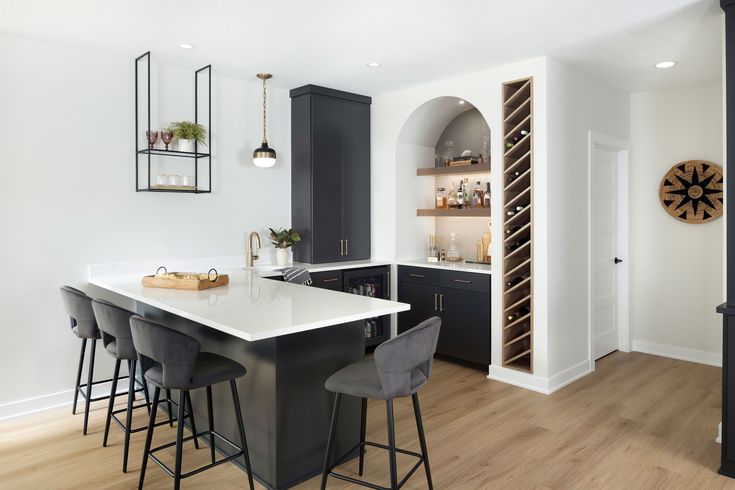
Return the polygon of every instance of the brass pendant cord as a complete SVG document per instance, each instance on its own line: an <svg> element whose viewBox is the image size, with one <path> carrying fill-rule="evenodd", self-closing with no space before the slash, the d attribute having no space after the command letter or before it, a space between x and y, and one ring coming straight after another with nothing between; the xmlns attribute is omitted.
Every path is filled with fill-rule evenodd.
<svg viewBox="0 0 735 490"><path fill-rule="evenodd" d="M262 143L267 145L266 124L266 79L267 78L263 77L263 139Z"/></svg>

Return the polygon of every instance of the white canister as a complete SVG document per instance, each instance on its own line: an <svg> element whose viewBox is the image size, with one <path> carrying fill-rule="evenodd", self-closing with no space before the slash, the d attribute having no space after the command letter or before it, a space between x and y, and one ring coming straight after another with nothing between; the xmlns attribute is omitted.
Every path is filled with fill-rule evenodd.
<svg viewBox="0 0 735 490"><path fill-rule="evenodd" d="M288 265L289 259L289 249L287 248L277 248L277 262L278 266L283 267L287 265Z"/></svg>
<svg viewBox="0 0 735 490"><path fill-rule="evenodd" d="M177 150L183 152L194 152L195 150L194 139L177 139Z"/></svg>

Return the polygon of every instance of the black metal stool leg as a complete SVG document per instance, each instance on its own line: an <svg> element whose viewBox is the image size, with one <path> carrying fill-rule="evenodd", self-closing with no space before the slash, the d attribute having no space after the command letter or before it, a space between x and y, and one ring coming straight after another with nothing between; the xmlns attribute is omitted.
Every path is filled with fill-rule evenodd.
<svg viewBox="0 0 735 490"><path fill-rule="evenodd" d="M367 404L367 398L362 398L361 417L360 442L361 443L359 451L359 476L363 476L364 465L365 445L364 445L366 437L366 426Z"/></svg>
<svg viewBox="0 0 735 490"><path fill-rule="evenodd" d="M83 434L87 435L89 413L90 405L90 401L92 397L93 375L94 368L95 356L96 345L97 339L92 339L89 361L88 366L88 381L86 389L85 412L84 417Z"/></svg>
<svg viewBox="0 0 735 490"><path fill-rule="evenodd" d="M429 490L433 490L433 485L432 480L428 455L427 447L420 410L418 395L419 394L415 393L412 396L413 405L416 421L422 456L424 457L423 462L427 479Z"/></svg>
<svg viewBox="0 0 735 490"><path fill-rule="evenodd" d="M324 464L323 473L322 472L321 490L325 490L331 463L331 454L335 436L339 410L342 394L340 393L336 393L330 426Z"/></svg>
<svg viewBox="0 0 735 490"><path fill-rule="evenodd" d="M186 390L186 400L188 407L188 411L191 424L192 430L193 435L195 436L193 440L195 448L199 450L199 445L198 441L197 432L195 421L195 418L193 410L193 406L191 401L190 392Z"/></svg>
<svg viewBox="0 0 735 490"><path fill-rule="evenodd" d="M208 417L209 441L211 457L211 462L214 463L215 461L215 447L213 431L214 431L213 414L212 392L211 385L206 386L207 406Z"/></svg>
<svg viewBox="0 0 735 490"><path fill-rule="evenodd" d="M174 489L179 490L180 486L182 470L183 444L183 432L184 426L183 422L186 403L186 396L187 392L184 390L180 390L178 409L176 446L174 480Z"/></svg>
<svg viewBox="0 0 735 490"><path fill-rule="evenodd" d="M250 490L254 490L254 486L251 466L247 444L242 414L238 392L235 379L230 380L230 384L238 428L240 435L242 449L246 465L249 486Z"/></svg>
<svg viewBox="0 0 735 490"><path fill-rule="evenodd" d="M110 424L114 405L118 379L121 361L118 359L116 359L113 377L112 381L111 390L106 418L104 434L103 439L103 447L107 446Z"/></svg>
<svg viewBox="0 0 735 490"><path fill-rule="evenodd" d="M134 396L133 396L135 388L135 378L134 374L137 361L133 360L129 362L129 388L127 400L127 407L124 433L124 445L123 468L123 473L127 473L127 467L129 448L133 411L133 404L135 400Z"/></svg>
<svg viewBox="0 0 735 490"><path fill-rule="evenodd" d="M138 489L142 490L145 476L146 469L150 451L155 423L158 403L161 389L156 386L154 390L153 398L147 431L142 462L141 465L140 476Z"/></svg>
<svg viewBox="0 0 735 490"><path fill-rule="evenodd" d="M167 405L168 412L169 418L169 426L173 428L173 418L172 405L170 401L171 399L171 393L170 389L166 389Z"/></svg>
<svg viewBox="0 0 735 490"><path fill-rule="evenodd" d="M143 376L141 372L141 377L144 394L145 400L147 407L148 414L150 415L151 411L151 405L149 395L148 386L144 376Z"/></svg>
<svg viewBox="0 0 735 490"><path fill-rule="evenodd" d="M82 339L82 343L80 352L80 356L77 374L76 379L75 390L73 400L73 407L72 414L75 415L76 413L77 402L80 388L83 366L85 351L86 349L87 339Z"/></svg>
<svg viewBox="0 0 735 490"><path fill-rule="evenodd" d="M397 475L396 452L395 434L394 423L393 400L386 400L387 422L389 446L389 463L390 467L391 489L396 490L397 488Z"/></svg>

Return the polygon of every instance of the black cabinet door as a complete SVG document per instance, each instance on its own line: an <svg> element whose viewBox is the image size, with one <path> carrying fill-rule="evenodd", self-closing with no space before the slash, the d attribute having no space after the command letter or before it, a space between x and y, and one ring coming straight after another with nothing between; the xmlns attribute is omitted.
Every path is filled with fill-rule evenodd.
<svg viewBox="0 0 735 490"><path fill-rule="evenodd" d="M342 118L343 144L342 177L343 237L345 241L345 254L343 260L350 260L369 259L371 254L370 231L371 227L370 214L370 105L343 101Z"/></svg>
<svg viewBox="0 0 735 490"><path fill-rule="evenodd" d="M443 319L437 350L438 353L480 364L490 365L490 296L489 292L463 290L443 287L441 291L440 305Z"/></svg>
<svg viewBox="0 0 735 490"><path fill-rule="evenodd" d="M398 282L398 301L410 304L411 308L409 311L398 313L398 332L399 334L404 332L433 316L440 316L438 309L439 294L440 290L438 286L406 282Z"/></svg>
<svg viewBox="0 0 735 490"><path fill-rule="evenodd" d="M311 234L313 263L320 263L344 260L342 253L343 229L342 231L343 213L341 202L343 186L343 131L341 122L344 105L339 99L314 94L312 98L312 194L312 221Z"/></svg>

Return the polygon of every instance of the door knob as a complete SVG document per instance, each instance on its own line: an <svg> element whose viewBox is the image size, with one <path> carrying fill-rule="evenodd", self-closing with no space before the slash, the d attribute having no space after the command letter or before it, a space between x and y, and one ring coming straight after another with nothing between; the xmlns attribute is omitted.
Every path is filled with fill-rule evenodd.
<svg viewBox="0 0 735 490"><path fill-rule="evenodd" d="M614 258L614 263L617 264L622 263L623 261L623 260L617 257Z"/></svg>

